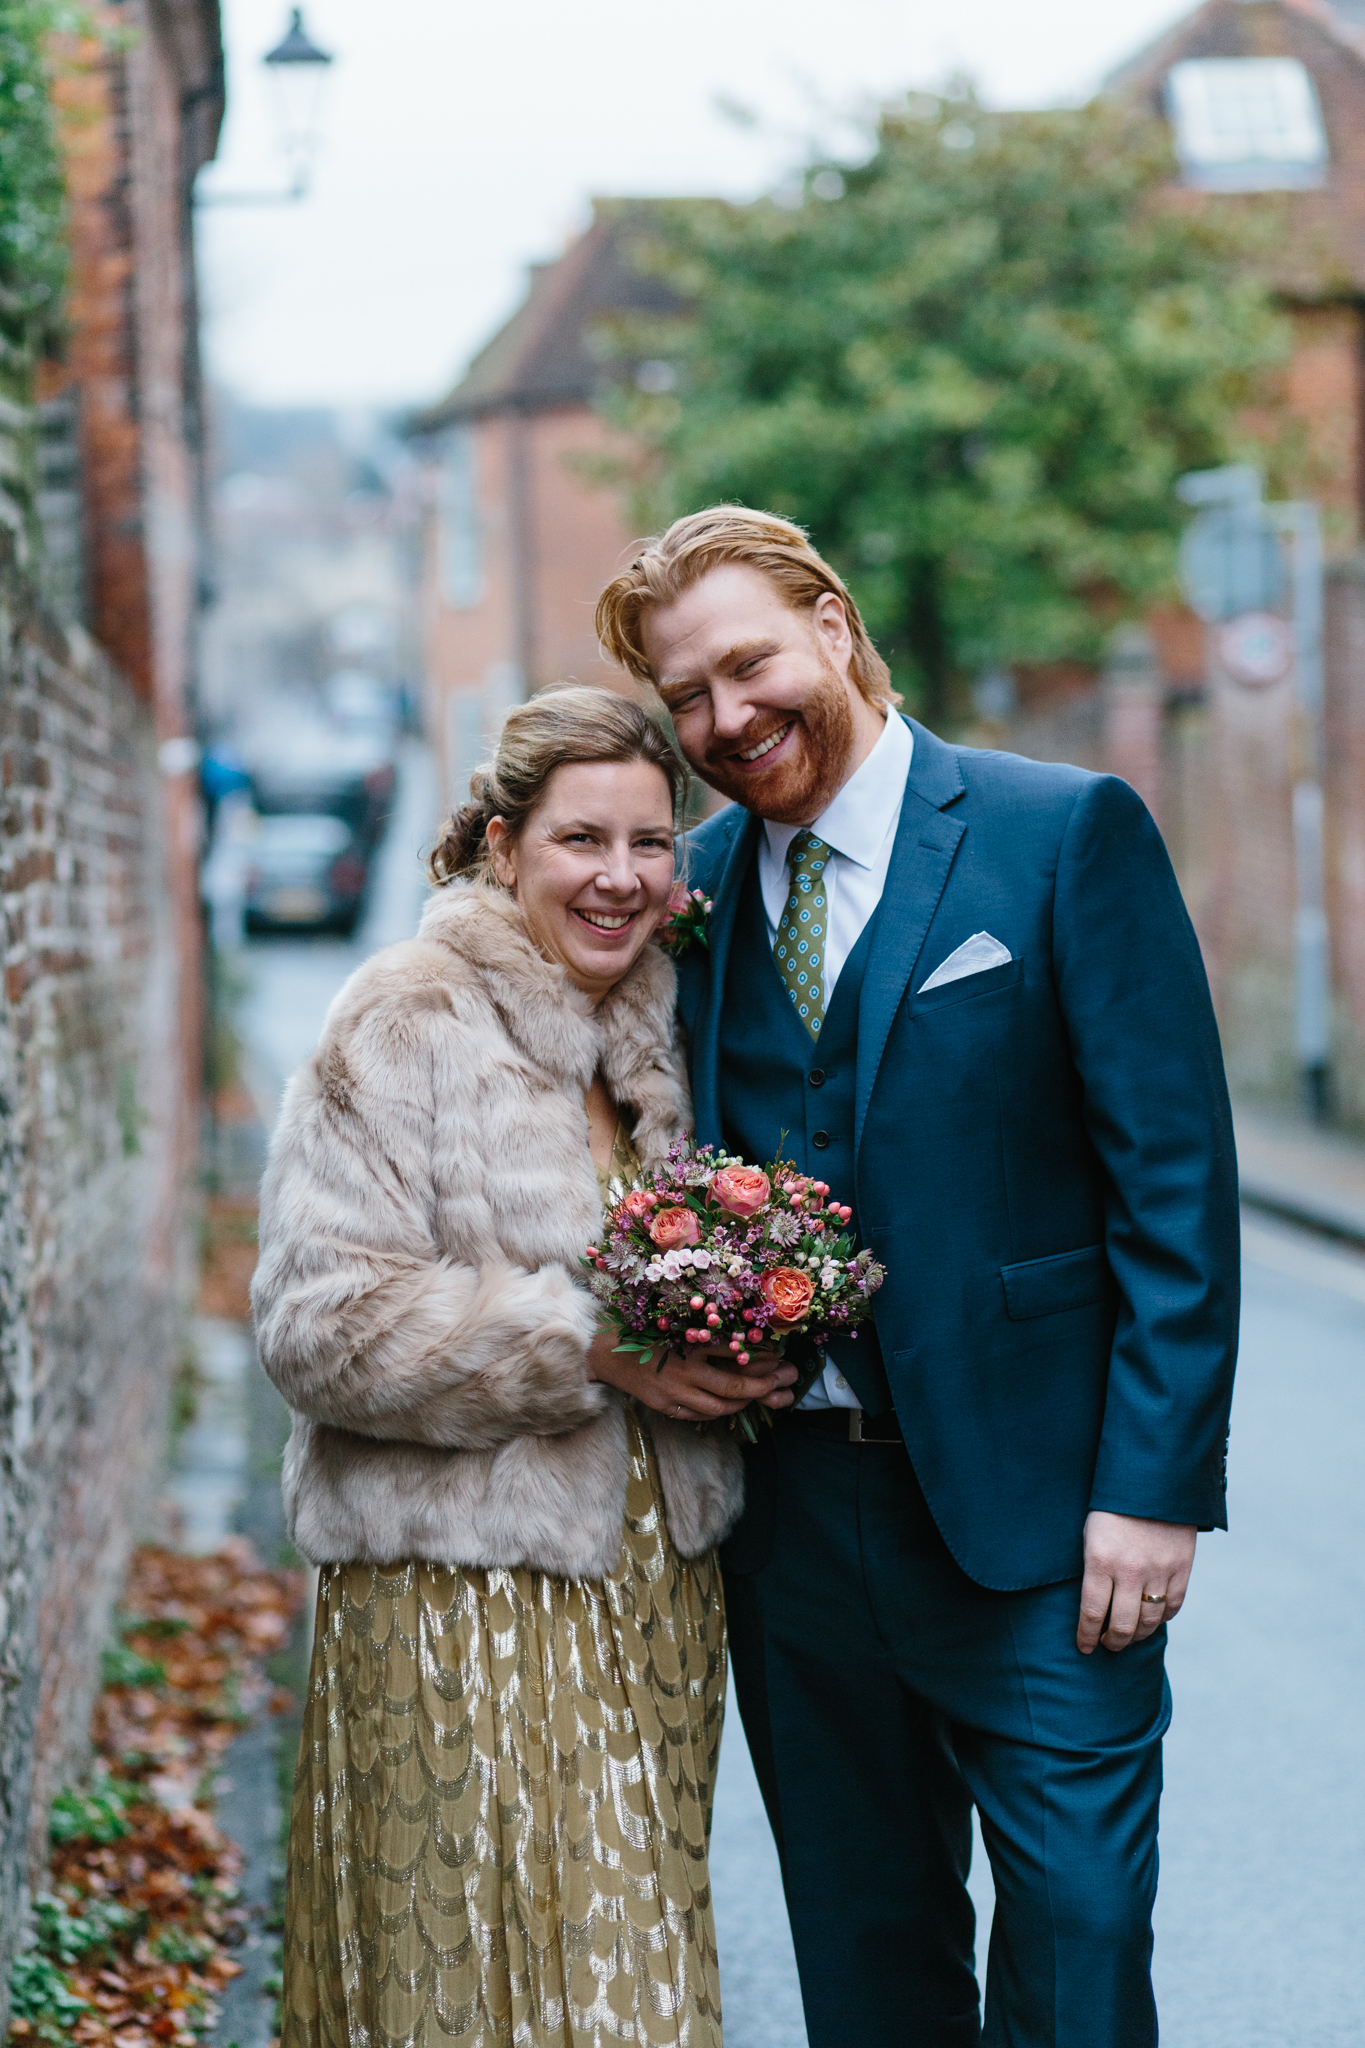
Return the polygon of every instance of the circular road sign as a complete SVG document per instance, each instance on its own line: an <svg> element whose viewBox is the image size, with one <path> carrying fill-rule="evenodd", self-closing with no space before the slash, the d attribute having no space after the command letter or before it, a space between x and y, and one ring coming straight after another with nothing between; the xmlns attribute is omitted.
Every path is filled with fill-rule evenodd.
<svg viewBox="0 0 1365 2048"><path fill-rule="evenodd" d="M1293 666L1295 647L1293 630L1283 619L1265 612L1250 612L1221 624L1215 635L1215 645L1220 662L1231 678L1246 687L1263 688L1282 680Z"/></svg>

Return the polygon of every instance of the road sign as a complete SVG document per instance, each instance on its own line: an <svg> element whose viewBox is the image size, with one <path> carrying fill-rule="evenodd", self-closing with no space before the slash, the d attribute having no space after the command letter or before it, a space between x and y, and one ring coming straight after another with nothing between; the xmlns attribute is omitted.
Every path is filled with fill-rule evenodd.
<svg viewBox="0 0 1365 2048"><path fill-rule="evenodd" d="M1251 612L1227 621L1217 628L1214 638L1218 656L1223 667L1233 680L1249 688L1263 688L1282 680L1293 666L1295 650L1294 632L1285 620L1267 612Z"/></svg>
<svg viewBox="0 0 1365 2048"><path fill-rule="evenodd" d="M1210 506L1199 512L1185 533L1180 550L1180 576L1187 603L1206 623L1220 623L1250 613L1271 613L1280 602L1285 584L1285 564L1281 543L1263 505L1248 501Z"/></svg>

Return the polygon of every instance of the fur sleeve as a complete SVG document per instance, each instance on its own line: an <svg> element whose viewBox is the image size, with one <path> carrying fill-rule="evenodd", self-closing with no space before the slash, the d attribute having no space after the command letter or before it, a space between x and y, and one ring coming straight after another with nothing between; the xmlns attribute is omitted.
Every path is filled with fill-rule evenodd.
<svg viewBox="0 0 1365 2048"><path fill-rule="evenodd" d="M457 1089L465 1063L449 1059L449 1035L458 1029L442 990L432 989L424 1005L405 996L352 1019L336 1016L319 1053L290 1084L262 1187L259 1264L252 1292L261 1362L292 1408L310 1419L373 1437L468 1449L490 1448L521 1435L551 1435L576 1429L605 1407L608 1391L587 1377L585 1355L596 1328L595 1304L560 1263L529 1272L506 1261L492 1241L470 1244L467 1264L442 1253L433 1235L432 1133L436 1122L433 1075ZM468 1132L471 1179L478 1178L476 1105L442 1100L441 1119Z"/></svg>

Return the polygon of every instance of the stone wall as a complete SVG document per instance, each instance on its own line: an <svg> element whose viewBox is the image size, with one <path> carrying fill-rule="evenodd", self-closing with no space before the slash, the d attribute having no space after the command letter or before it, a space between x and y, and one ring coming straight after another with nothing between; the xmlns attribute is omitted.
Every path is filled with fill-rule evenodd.
<svg viewBox="0 0 1365 2048"><path fill-rule="evenodd" d="M0 536L0 895L5 945L0 998L0 1986L17 1932L26 1875L41 1865L51 1793L84 1764L91 1699L127 1549L147 1514L164 1434L164 1401L179 1349L175 1302L185 1297L192 1207L185 1184L175 919L166 886L165 809L149 709L79 629L64 632L41 612Z"/></svg>

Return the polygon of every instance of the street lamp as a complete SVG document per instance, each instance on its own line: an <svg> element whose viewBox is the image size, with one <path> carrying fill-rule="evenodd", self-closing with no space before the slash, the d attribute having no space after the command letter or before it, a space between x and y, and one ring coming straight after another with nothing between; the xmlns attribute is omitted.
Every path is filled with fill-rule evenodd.
<svg viewBox="0 0 1365 2048"><path fill-rule="evenodd" d="M310 39L303 25L301 8L291 8L288 28L281 42L264 57L276 103L281 149L293 167L292 195L300 199L306 194L316 136L323 84L333 59Z"/></svg>
<svg viewBox="0 0 1365 2048"><path fill-rule="evenodd" d="M195 195L196 206L241 206L293 204L307 196L321 108L322 91L333 57L313 42L303 24L301 8L292 8L283 38L263 58L275 105L278 145L292 171L288 187L279 191L206 191Z"/></svg>

